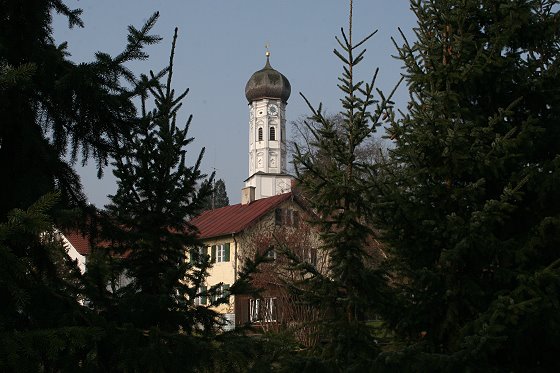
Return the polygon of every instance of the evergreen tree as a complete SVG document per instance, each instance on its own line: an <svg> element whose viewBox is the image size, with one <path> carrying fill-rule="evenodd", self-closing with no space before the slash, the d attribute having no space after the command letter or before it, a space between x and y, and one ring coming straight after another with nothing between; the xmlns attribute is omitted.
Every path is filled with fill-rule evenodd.
<svg viewBox="0 0 560 373"><path fill-rule="evenodd" d="M52 210L58 198L55 194L49 194L42 198L26 210L16 209L10 212L5 223L0 224L0 295L2 299L0 310L0 370L4 372L75 371L89 354L95 353L95 345L101 338L103 331L99 328L92 325L92 318L88 310L78 303L83 291L80 280L80 272L76 265L67 255L58 234L53 227Z"/></svg>
<svg viewBox="0 0 560 373"><path fill-rule="evenodd" d="M379 226L385 230L385 238L393 249L392 283L397 295L394 307L385 314L410 347L400 353L382 357L382 362L420 371L556 371L560 368L558 359L560 331L560 196L558 192L560 169L560 94L558 2L545 0L495 0L489 1L413 0L410 5L418 18L417 41L399 48L400 57L405 63L410 91L409 115L391 125L390 134L395 140L392 169L375 179L387 203L379 211Z"/></svg>
<svg viewBox="0 0 560 373"><path fill-rule="evenodd" d="M0 129L0 167L3 173L3 183L0 195L0 219L5 219L6 213L13 208L26 208L46 193L56 189L60 192L62 204L83 204L85 200L79 178L71 166L80 155L85 163L91 156L101 171L111 153L118 150L123 134L127 134L137 114L132 99L137 93L125 86L125 82L133 82L135 78L124 64L132 60L145 59L144 46L159 41L158 37L148 34L158 15L153 15L140 30L130 26L128 43L124 51L114 58L98 51L95 62L76 64L69 60L66 42L55 46L52 34L52 11L68 18L69 26L83 26L80 9L70 10L62 0L32 1L0 0L0 68L7 82L0 82L0 115L2 122ZM8 84L23 73L27 78L16 84Z"/></svg>
<svg viewBox="0 0 560 373"><path fill-rule="evenodd" d="M151 73L151 79L144 76L142 81L146 84L151 80L157 81L142 98L142 118L126 146L127 154L116 158L114 163L118 189L106 208L111 225L106 227L104 234L110 246L97 248L121 257L115 262L123 271L125 285L104 293L110 299L102 303L94 303L94 307L101 305L103 316L125 330L117 329L107 340L99 356L104 365L116 364L117 370L130 371L160 370L169 371L190 370L208 360L210 348L203 339L193 339L193 335L212 335L219 321L217 313L206 306L195 304L195 297L216 294L216 288L201 294L209 263L207 256L189 256L187 250L193 255L199 252L202 243L196 238L196 229L187 222L200 211L203 201L210 193L211 180L198 187L204 176L199 169L204 150L199 153L192 166L187 165L187 147L193 139L187 137L192 115L182 129L177 124L177 115L188 90L177 95L171 85L173 73L173 60L177 33L176 29L171 51L169 66L158 75ZM156 107L148 112L146 101L152 95ZM103 295L107 283L102 283L98 293ZM135 350L130 350L129 342L135 340ZM223 298L211 303L216 306Z"/></svg>
<svg viewBox="0 0 560 373"><path fill-rule="evenodd" d="M218 208L222 207L229 206L229 199L227 194L225 182L221 179L219 179L215 182L214 186L213 191L214 208Z"/></svg>
<svg viewBox="0 0 560 373"><path fill-rule="evenodd" d="M0 41L0 167L4 173L0 201L0 249L3 268L0 289L4 301L0 318L0 371L76 371L96 356L96 346L104 332L98 325L97 317L79 303L84 291L79 270L69 259L53 227L63 228L68 213L61 214L60 205L85 205L79 179L72 167L79 153L85 161L92 156L100 169L106 164L108 155L118 150L136 115L132 100L137 92L122 85L135 79L123 64L129 61L148 57L142 52L144 45L156 42L159 38L148 34L158 15L152 16L140 31L131 26L127 48L115 58L98 52L96 62L76 65L68 59L65 42L57 47L52 38L51 14L55 11L67 17L71 26L82 26L79 10L71 10L60 0L23 2L10 0L0 0ZM59 190L57 198L48 191Z"/></svg>
<svg viewBox="0 0 560 373"><path fill-rule="evenodd" d="M316 346L315 356L320 358L322 369L341 371L366 371L378 350L373 336L365 321L380 301L382 284L381 277L377 271L366 264L367 259L366 248L373 232L369 223L374 211L373 206L364 203L369 187L367 176L375 172L376 166L357 158L357 150L370 137L381 122L381 115L390 108L390 98L385 98L379 90L380 101L374 100L373 94L377 71L369 83L355 79L355 68L363 60L365 49L357 51L375 32L354 44L352 37L352 2L350 2L350 23L348 33L342 32L342 39L336 38L343 52L333 51L344 65L339 87L343 94L340 120L324 115L320 104L317 110L307 101L313 113L307 126L313 137L309 144L318 150L314 153L301 149L296 144L295 167L301 189L318 218L311 223L318 227L323 245L321 249L328 257L328 275L322 274L310 266L301 263L297 266L310 271L300 288L309 303L322 309L326 316L320 323L319 339L321 343ZM309 361L305 364L319 364ZM304 369L300 366L294 369Z"/></svg>
<svg viewBox="0 0 560 373"><path fill-rule="evenodd" d="M212 187L212 191L210 195L206 198L203 206L202 211L211 210L227 206L229 206L229 200L226 189L225 183L222 179L218 179Z"/></svg>

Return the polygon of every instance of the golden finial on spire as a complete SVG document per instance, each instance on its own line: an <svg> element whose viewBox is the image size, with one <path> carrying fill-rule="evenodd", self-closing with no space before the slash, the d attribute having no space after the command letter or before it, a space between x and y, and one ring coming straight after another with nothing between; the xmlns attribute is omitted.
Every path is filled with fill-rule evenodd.
<svg viewBox="0 0 560 373"><path fill-rule="evenodd" d="M266 51L265 54L267 58L270 56L269 47L269 43L266 43L265 46Z"/></svg>

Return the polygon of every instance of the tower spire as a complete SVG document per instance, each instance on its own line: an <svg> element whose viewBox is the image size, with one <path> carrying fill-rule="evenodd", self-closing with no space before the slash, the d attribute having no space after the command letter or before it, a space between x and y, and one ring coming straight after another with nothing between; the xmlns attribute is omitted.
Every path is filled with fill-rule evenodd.
<svg viewBox="0 0 560 373"><path fill-rule="evenodd" d="M287 173L286 150L286 124L285 110L291 90L290 84L286 77L271 67L269 62L270 52L268 43L265 43L266 66L252 75L245 87L245 94L249 104L249 177L245 182L245 187L253 187L256 200L287 192L291 189L292 177Z"/></svg>

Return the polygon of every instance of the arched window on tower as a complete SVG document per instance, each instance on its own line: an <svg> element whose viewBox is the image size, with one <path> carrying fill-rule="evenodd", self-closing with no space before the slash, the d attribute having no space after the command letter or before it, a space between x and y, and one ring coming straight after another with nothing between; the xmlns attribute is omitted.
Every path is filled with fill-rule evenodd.
<svg viewBox="0 0 560 373"><path fill-rule="evenodd" d="M275 127L270 127L269 138L270 141L274 141L275 139Z"/></svg>
<svg viewBox="0 0 560 373"><path fill-rule="evenodd" d="M262 141L263 139L263 131L262 127L259 127L258 130L258 141Z"/></svg>

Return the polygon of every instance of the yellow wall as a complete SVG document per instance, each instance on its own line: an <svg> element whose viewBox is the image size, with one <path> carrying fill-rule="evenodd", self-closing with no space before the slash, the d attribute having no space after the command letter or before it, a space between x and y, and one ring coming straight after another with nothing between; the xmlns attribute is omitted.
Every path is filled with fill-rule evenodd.
<svg viewBox="0 0 560 373"><path fill-rule="evenodd" d="M213 239L204 241L204 245L210 249L208 252L210 256L211 247L214 245L220 245L228 243L230 244L230 260L226 262L216 262L212 264L212 268L209 269L209 276L207 277L206 286L209 288L220 283L226 284L231 286L235 281L235 244L232 237L220 237L222 238ZM230 305L221 305L217 310L221 313L226 313L233 312L233 297L230 297Z"/></svg>
<svg viewBox="0 0 560 373"><path fill-rule="evenodd" d="M280 227L275 224L275 211L272 210L261 218L258 222L239 234L203 240L205 246L211 248L212 245L230 244L230 261L226 262L215 262L209 270L209 275L206 281L206 285L208 288L221 282L225 284L232 285L236 279L236 270L235 261L237 258L237 272L242 271L243 262L248 258L253 259L258 241L258 237L269 235L280 229L297 229L289 227ZM287 201L277 207L284 209L291 209L299 212L300 218L303 224L305 224L304 219L305 214L299 205L291 201ZM217 308L217 311L221 313L234 313L234 297L231 296L229 305L223 305ZM318 236L314 235L311 240L314 247L318 247Z"/></svg>

